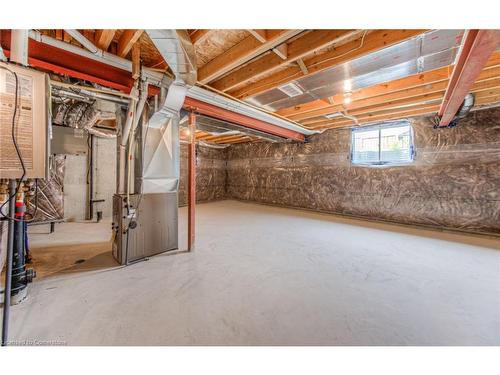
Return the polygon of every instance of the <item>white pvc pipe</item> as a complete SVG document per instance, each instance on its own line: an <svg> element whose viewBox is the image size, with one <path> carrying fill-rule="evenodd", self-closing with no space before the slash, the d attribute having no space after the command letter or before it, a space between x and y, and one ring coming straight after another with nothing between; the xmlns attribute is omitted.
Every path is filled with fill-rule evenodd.
<svg viewBox="0 0 500 375"><path fill-rule="evenodd" d="M29 30L25 29L12 29L11 36L11 48L10 61L18 63L27 67L28 63L28 34Z"/></svg>

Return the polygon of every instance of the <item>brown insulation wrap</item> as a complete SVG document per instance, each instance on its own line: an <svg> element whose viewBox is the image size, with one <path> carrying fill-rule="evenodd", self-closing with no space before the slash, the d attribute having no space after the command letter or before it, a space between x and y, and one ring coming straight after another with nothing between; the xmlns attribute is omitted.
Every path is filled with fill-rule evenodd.
<svg viewBox="0 0 500 375"><path fill-rule="evenodd" d="M221 200L226 198L226 170L225 149L214 149L197 145L196 150L196 198L197 202L203 202ZM181 173L179 187L179 205L183 206L187 204L187 187L188 159L187 144L181 144L181 165L180 169Z"/></svg>
<svg viewBox="0 0 500 375"><path fill-rule="evenodd" d="M47 222L61 220L64 218L64 194L63 185L65 170L65 155L61 154L51 155L49 166L49 179L39 179L38 184L37 199L38 197L38 209L36 213L34 222ZM29 212L34 212L35 208L35 199L29 201Z"/></svg>
<svg viewBox="0 0 500 375"><path fill-rule="evenodd" d="M351 129L331 130L311 138L309 143L301 144L251 143L232 146L227 150L227 194L230 198L358 216L372 219L392 221L408 224L418 224L478 232L500 233L500 108L473 112L454 129L434 129L430 118L411 119L416 155L413 163L402 166L370 167L351 165L350 158Z"/></svg>

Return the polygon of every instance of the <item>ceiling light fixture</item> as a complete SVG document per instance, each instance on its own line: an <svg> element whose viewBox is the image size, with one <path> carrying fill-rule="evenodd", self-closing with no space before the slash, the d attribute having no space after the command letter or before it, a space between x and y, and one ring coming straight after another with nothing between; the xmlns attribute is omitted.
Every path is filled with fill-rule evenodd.
<svg viewBox="0 0 500 375"><path fill-rule="evenodd" d="M350 79L344 81L344 92L351 92L352 88L352 83Z"/></svg>
<svg viewBox="0 0 500 375"><path fill-rule="evenodd" d="M350 92L346 92L344 95L344 104L348 104L351 103L351 94Z"/></svg>

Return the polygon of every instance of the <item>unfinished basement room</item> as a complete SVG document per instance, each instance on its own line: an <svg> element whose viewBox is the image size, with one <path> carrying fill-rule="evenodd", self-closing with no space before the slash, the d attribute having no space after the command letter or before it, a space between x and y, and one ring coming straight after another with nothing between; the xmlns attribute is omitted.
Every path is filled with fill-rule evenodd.
<svg viewBox="0 0 500 375"><path fill-rule="evenodd" d="M28 29L0 29L0 160L2 345L135 346L500 346L500 29L394 29Z"/></svg>

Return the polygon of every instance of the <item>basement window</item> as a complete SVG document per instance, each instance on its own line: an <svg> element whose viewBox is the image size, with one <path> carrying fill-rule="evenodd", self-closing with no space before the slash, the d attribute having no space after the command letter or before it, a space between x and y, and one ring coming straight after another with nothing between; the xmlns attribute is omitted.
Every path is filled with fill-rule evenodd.
<svg viewBox="0 0 500 375"><path fill-rule="evenodd" d="M364 165L390 165L407 164L413 162L413 138L412 129L408 121L397 121L399 122L384 123L372 126L354 129L352 131L352 148L351 159L353 164Z"/></svg>

